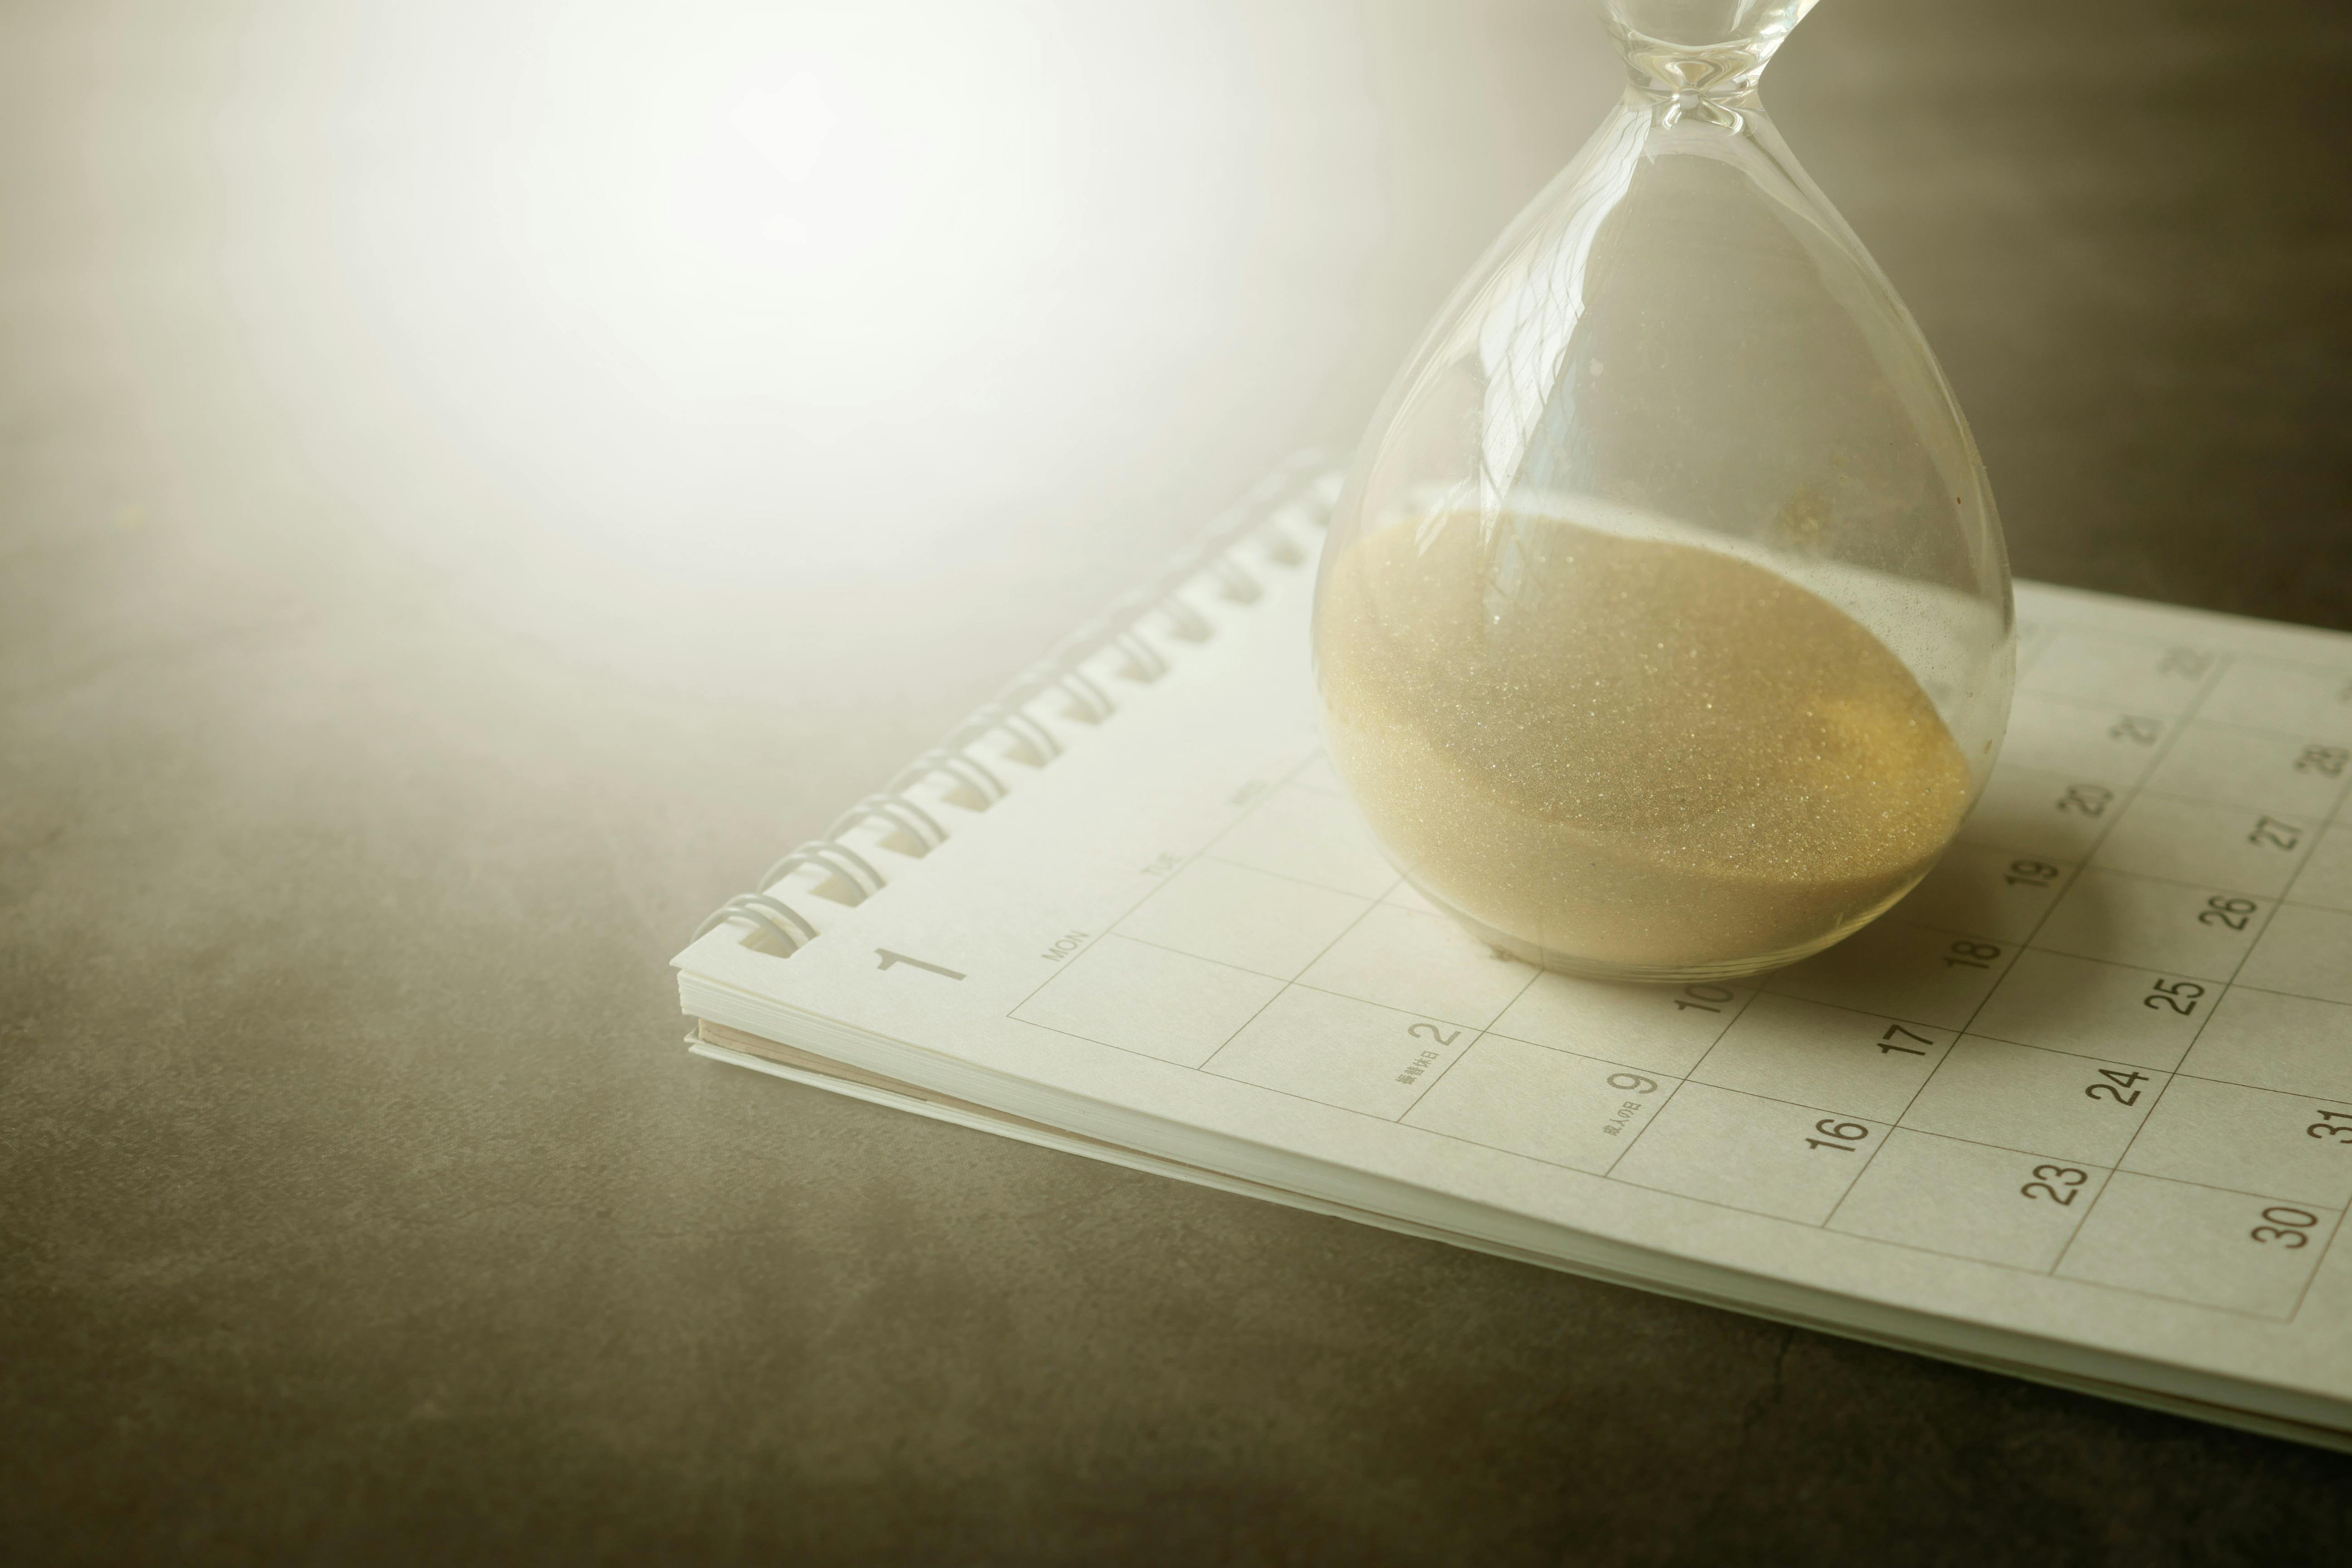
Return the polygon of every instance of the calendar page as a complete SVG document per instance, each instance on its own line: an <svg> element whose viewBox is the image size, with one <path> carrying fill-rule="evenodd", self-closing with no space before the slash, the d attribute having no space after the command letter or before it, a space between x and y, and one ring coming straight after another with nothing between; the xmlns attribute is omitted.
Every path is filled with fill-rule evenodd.
<svg viewBox="0 0 2352 1568"><path fill-rule="evenodd" d="M1383 1192L1398 1214L1430 1196L1495 1218L1482 1233L1572 1258L1601 1244L1902 1310L1958 1346L1971 1327L2119 1356L2088 1371L2128 1382L2164 1363L2269 1389L2250 1402L2336 1427L2352 1425L2352 1246L2337 1239L2352 1193L2352 824L2341 817L2352 761L2352 638L2021 584L2020 683L2008 737L1983 799L1935 872L1886 916L1821 955L1759 979L1663 988L1572 980L1496 955L1422 900L1382 858L1318 749L1305 647L1307 563L1248 608L1203 600L1216 632L1091 726L1040 712L1067 732L1067 752L983 813L956 814L956 841L917 860L874 843L892 886L860 904L824 907L820 939L783 959L722 928L681 956L689 1012L980 1100L1186 1159L1179 1132L1213 1135L1224 1169L1299 1191Z"/></svg>

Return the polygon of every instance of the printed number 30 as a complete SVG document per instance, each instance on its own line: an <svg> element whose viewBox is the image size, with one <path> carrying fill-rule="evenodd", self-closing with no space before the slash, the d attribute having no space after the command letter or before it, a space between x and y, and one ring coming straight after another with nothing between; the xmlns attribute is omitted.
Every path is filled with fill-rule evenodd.
<svg viewBox="0 0 2352 1568"><path fill-rule="evenodd" d="M2308 1245L2310 1229L2317 1224L2317 1215L2285 1205L2274 1205L2262 1210L2262 1218L2271 1223L2253 1226L2249 1233L2251 1238L2265 1245L2276 1243L2289 1249L2300 1248Z"/></svg>

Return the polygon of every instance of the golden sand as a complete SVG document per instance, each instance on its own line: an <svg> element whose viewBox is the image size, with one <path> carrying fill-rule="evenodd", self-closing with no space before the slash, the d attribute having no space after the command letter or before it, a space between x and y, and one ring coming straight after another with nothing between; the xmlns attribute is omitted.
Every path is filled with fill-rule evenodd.
<svg viewBox="0 0 2352 1568"><path fill-rule="evenodd" d="M1862 924L1914 885L1954 836L1971 793L1967 762L1915 677L1873 634L1819 596L1737 558L1688 545L1623 538L1558 521L1454 515L1383 530L1355 542L1333 565L1316 625L1317 660L1333 760L1371 826L1411 879L1509 952L1552 966L1614 973L1732 973L1799 955Z"/></svg>

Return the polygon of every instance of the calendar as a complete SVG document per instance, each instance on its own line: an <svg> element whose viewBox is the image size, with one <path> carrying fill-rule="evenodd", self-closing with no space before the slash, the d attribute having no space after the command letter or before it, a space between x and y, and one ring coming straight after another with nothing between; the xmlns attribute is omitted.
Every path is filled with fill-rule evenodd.
<svg viewBox="0 0 2352 1568"><path fill-rule="evenodd" d="M2339 1242L2352 1170L2352 638L2021 584L2020 679L2006 743L1960 838L1918 887L1876 922L1810 959L1761 978L1669 987L1604 984L1538 970L1487 948L1419 896L1381 855L1319 750L1304 650L1307 567L1259 537L1234 551L1259 591L1244 602L1207 583L1184 602L1201 630L1147 683L1115 647L1091 670L1107 703L1090 716L1054 691L1005 709L972 750L1001 798L944 769L905 794L944 830L929 847L882 816L840 844L877 873L867 889L820 858L762 892L806 917L814 936L779 952L753 921L723 922L680 957L685 1003L697 1017L942 1099L1076 1133L1080 1151L1125 1150L1173 1174L1222 1173L1258 1192L1954 1354L2341 1431L2352 1423L2352 1244Z"/></svg>
<svg viewBox="0 0 2352 1568"><path fill-rule="evenodd" d="M2011 742L1958 845L1895 910L1846 942L1763 981L1662 988L1579 981L1499 957L1429 905L1389 867L1319 754L1302 764L1013 1011L1013 1017L1254 1086L1645 1188L1933 1253L2260 1316L2293 1318L2352 1197L2352 827L2335 825L2352 760L2352 670L2227 658L2210 647L2084 634L2038 622L2029 628Z"/></svg>

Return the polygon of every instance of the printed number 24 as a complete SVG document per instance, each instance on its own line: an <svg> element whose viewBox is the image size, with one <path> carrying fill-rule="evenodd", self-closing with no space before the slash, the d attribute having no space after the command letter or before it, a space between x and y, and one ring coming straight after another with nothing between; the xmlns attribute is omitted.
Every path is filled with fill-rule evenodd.
<svg viewBox="0 0 2352 1568"><path fill-rule="evenodd" d="M2109 1081L2095 1083L2086 1087L2084 1092L2086 1098L2110 1100L2126 1106L2136 1105L2142 1092L2134 1086L2148 1078L2147 1074L2136 1071L2119 1071L2116 1069L2099 1069L2101 1078Z"/></svg>

